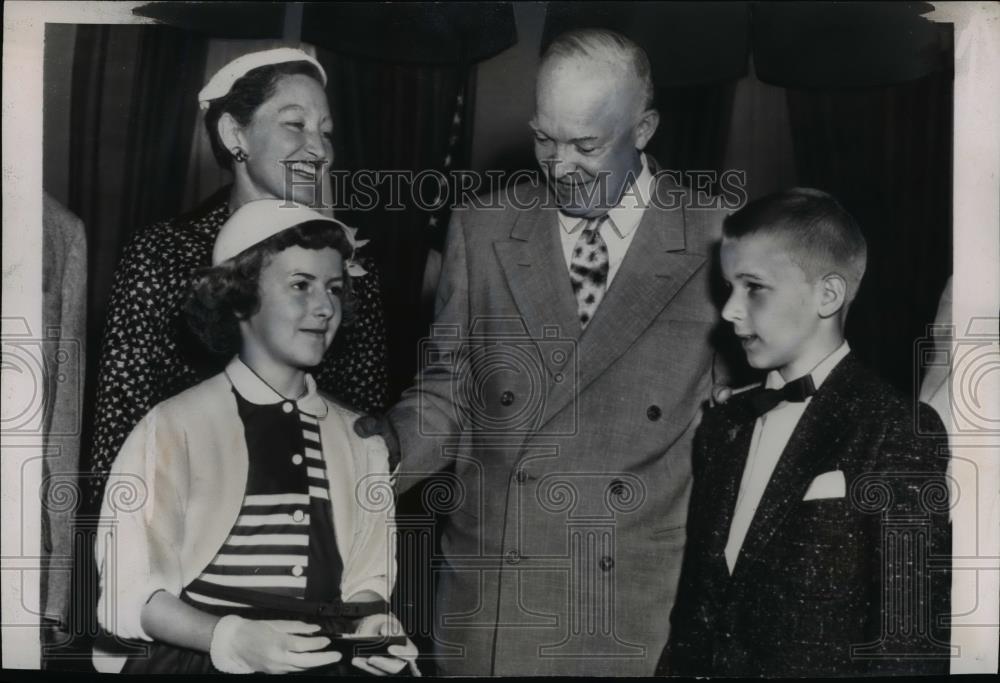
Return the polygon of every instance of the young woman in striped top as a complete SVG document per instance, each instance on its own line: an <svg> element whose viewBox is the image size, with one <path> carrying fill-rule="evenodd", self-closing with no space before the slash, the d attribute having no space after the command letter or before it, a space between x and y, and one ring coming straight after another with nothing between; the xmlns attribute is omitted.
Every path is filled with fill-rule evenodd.
<svg viewBox="0 0 1000 683"><path fill-rule="evenodd" d="M277 200L257 200L238 209L219 232L211 267L198 279L188 310L190 324L212 351L239 351L222 373L154 407L132 432L116 459L102 507L105 533L96 542L102 589L98 609L102 625L120 637L153 641L144 653L130 656L125 673L299 672L387 674L416 669L413 643L390 646L391 656L342 659L338 651L325 651L333 634L403 635L401 627L386 605L395 580L391 493L385 445L379 438L358 438L351 427L357 415L321 394L306 369L317 366L351 308L350 277L354 247L352 230L303 206Z"/></svg>

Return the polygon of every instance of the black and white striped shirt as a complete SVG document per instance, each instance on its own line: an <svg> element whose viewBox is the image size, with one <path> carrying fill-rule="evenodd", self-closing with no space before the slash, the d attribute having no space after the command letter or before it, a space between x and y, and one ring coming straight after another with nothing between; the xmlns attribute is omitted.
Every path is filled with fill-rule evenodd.
<svg viewBox="0 0 1000 683"><path fill-rule="evenodd" d="M317 417L302 411L292 400L262 406L251 402L234 390L246 438L249 461L247 487L240 513L229 536L212 561L186 589L187 598L195 605L232 608L235 614L250 608L248 604L229 601L213 595L218 586L246 589L297 599L331 601L339 598L339 587L343 566L334 535L328 480Z"/></svg>

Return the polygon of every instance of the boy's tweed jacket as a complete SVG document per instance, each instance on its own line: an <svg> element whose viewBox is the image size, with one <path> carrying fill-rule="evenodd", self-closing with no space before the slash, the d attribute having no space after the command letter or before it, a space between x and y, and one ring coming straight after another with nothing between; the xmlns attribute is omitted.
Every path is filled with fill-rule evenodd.
<svg viewBox="0 0 1000 683"><path fill-rule="evenodd" d="M688 540L669 641L657 672L678 675L796 676L906 672L947 673L949 629L939 623L949 615L951 546L946 477L947 453L943 440L917 435L912 404L848 356L836 367L805 410L777 464L730 577L724 549L755 423L746 394L708 411L696 435L693 458L694 484L687 534ZM845 497L802 500L815 477L836 470L844 473ZM936 434L944 434L939 418L927 405L918 404L920 424Z"/></svg>

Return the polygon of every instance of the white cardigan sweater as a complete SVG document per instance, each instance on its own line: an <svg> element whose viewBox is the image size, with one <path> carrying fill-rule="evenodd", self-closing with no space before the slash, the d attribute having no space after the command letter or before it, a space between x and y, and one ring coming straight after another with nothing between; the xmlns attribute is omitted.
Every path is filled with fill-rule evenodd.
<svg viewBox="0 0 1000 683"><path fill-rule="evenodd" d="M284 400L236 358L223 372L154 407L133 430L116 458L107 483L96 542L96 558L100 573L99 622L110 632L124 638L151 639L140 626L140 613L150 596L160 588L177 596L212 560L231 532L243 502L248 473L248 451L232 388L254 404L272 404ZM388 600L395 581L396 568L393 523L393 494L389 480L386 446L380 437L361 439L352 429L356 414L317 394L313 379L307 376L308 395L296 403L300 409L319 418L322 449L327 468L336 540L344 565L340 590L345 603L362 591L371 590Z"/></svg>

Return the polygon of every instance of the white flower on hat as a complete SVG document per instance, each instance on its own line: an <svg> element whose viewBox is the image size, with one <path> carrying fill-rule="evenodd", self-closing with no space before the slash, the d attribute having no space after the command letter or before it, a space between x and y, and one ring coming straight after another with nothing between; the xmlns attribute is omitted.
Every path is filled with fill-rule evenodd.
<svg viewBox="0 0 1000 683"><path fill-rule="evenodd" d="M367 275L367 271L354 258L357 250L368 244L370 240L360 240L356 239L357 228L348 226L340 222L341 226L348 238L349 243L352 245L352 256L345 265L348 273L353 277L358 277Z"/></svg>
<svg viewBox="0 0 1000 683"><path fill-rule="evenodd" d="M351 247L351 256L344 263L345 270L352 277L362 277L368 273L355 259L355 253L369 241L356 239L357 229L295 202L277 199L261 199L248 202L235 211L223 225L216 238L212 255L212 265L216 266L286 229L311 221L325 221L333 223L340 227Z"/></svg>
<svg viewBox="0 0 1000 683"><path fill-rule="evenodd" d="M323 87L327 82L326 72L321 65L314 57L299 49L285 47L251 53L242 56L230 62L221 68L209 81L198 94L199 107L203 110L208 109L212 100L220 98L228 94L237 80L253 70L262 66L298 61L306 61L315 66L321 75Z"/></svg>

